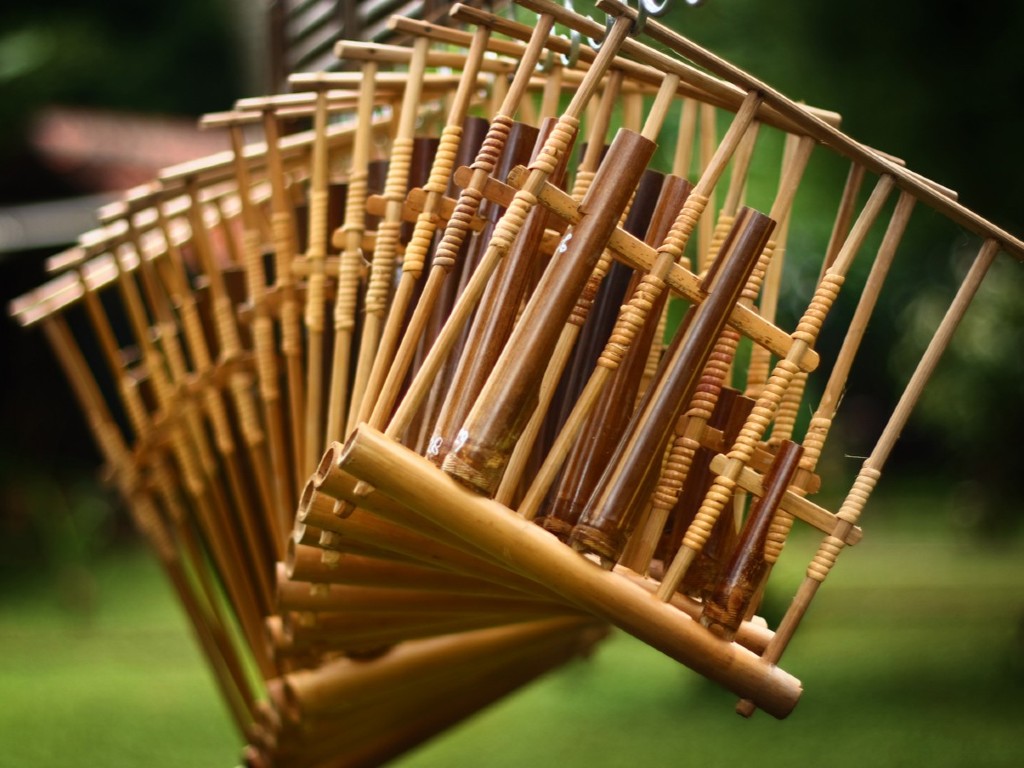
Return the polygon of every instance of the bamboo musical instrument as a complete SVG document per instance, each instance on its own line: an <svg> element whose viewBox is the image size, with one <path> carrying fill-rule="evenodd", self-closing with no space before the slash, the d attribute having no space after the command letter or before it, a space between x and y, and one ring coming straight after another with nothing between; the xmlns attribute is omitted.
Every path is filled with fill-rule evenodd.
<svg viewBox="0 0 1024 768"><path fill-rule="evenodd" d="M102 226L47 262L53 277L10 307L19 324L43 327L121 494L185 608L252 766L378 765L590 647L615 625L738 695L738 712L787 716L801 696L801 683L778 665L840 551L861 541L860 515L909 416L998 251L1024 261L1024 244L957 202L953 193L840 131L838 114L801 105L641 12L614 0L599 0L607 26L548 0L517 0L538 17L532 26L462 5L451 9L462 30L395 16L388 26L412 36L406 47L335 41L335 51L360 71L296 73L289 93L247 98L202 122L227 132L230 150L169 168L99 212ZM821 461L828 440L842 437L842 398L887 278L919 203L983 245L838 513L815 496L832 482ZM823 154L850 163L816 280L795 323L781 309L801 299L801 281L782 260L806 262L805 173ZM755 614L791 531L799 523L822 536L792 604L775 629ZM780 169L767 215L755 212L765 167ZM843 340L837 355L817 348L826 321ZM850 320L832 309L841 290L857 301ZM822 393L802 436L805 391ZM675 330L668 319L683 302L689 314ZM871 270L851 269L870 244ZM677 144L665 159L654 154L657 142Z"/></svg>

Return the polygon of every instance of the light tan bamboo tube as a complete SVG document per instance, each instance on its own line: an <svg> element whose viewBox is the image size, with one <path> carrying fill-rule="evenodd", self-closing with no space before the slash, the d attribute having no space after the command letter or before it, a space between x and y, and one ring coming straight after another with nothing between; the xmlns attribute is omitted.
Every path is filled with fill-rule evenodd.
<svg viewBox="0 0 1024 768"><path fill-rule="evenodd" d="M792 710L801 694L798 680L777 668L766 664L741 646L717 642L688 616L656 599L632 583L585 560L544 530L512 513L501 505L473 494L426 461L398 445L384 435L363 425L359 427L347 443L340 466L378 489L504 561L512 569L549 586L571 602L615 624L687 666L756 701L764 709L782 718Z"/></svg>
<svg viewBox="0 0 1024 768"><path fill-rule="evenodd" d="M313 471L323 447L323 382L326 285L325 263L328 240L328 165L329 161L326 134L328 116L326 91L322 87L318 90L314 126L315 136L312 150L310 183L308 189L308 230L305 257L310 269L307 279L304 323L306 334L306 348L304 442L302 465L306 474Z"/></svg>
<svg viewBox="0 0 1024 768"><path fill-rule="evenodd" d="M338 651L353 653L366 653L412 640L528 621L550 616L505 616L499 613L460 615L456 614L434 615L364 615L343 612L336 614L296 614L294 623L285 617L283 634L277 640L281 643L274 648L278 657Z"/></svg>
<svg viewBox="0 0 1024 768"><path fill-rule="evenodd" d="M288 577L293 580L318 584L336 584L385 588L412 589L428 592L445 592L472 595L518 597L523 593L480 579L425 567L352 555L343 555L335 562L328 564L323 562L321 549L315 547L300 545L290 539L286 563Z"/></svg>
<svg viewBox="0 0 1024 768"><path fill-rule="evenodd" d="M795 633L817 591L834 565L845 544L844 535L855 526L879 479L888 457L919 399L1000 248L1000 242L989 238L982 245L972 265L929 343L869 457L865 461L837 515L839 522L834 533L823 540L809 566L806 575L763 656L768 662L777 662ZM737 712L749 718L758 704L746 699L737 704Z"/></svg>
<svg viewBox="0 0 1024 768"><path fill-rule="evenodd" d="M573 609L552 602L521 598L511 595L485 596L438 592L428 593L422 590L343 585L320 585L288 579L284 563L279 563L276 604L279 611L337 612L347 610L364 613L446 613L512 611L534 610L562 615L573 613Z"/></svg>
<svg viewBox="0 0 1024 768"><path fill-rule="evenodd" d="M446 675L449 667L465 664L469 666L523 647L529 647L548 638L593 627L593 620L569 617L468 632L458 636L439 637L413 642L399 647L379 659L361 663L346 659L332 661L315 670L303 670L284 677L285 691L289 702L301 715L319 713L341 713L390 695L394 690L433 682L439 674Z"/></svg>
<svg viewBox="0 0 1024 768"><path fill-rule="evenodd" d="M493 663L485 659L461 676L445 676L422 692L392 701L376 702L346 714L346 728L339 736L337 726L332 727L330 719L320 719L326 726L315 730L305 742L305 748L293 753L278 751L276 755L298 755L304 760L323 758L326 762L316 762L317 768L348 768L380 764L426 738L478 710L543 673L586 651L593 641L586 629L569 633L563 642L549 642L540 646L540 654L522 654L512 650L502 674L496 674Z"/></svg>
<svg viewBox="0 0 1024 768"><path fill-rule="evenodd" d="M336 295L333 318L334 334L325 439L327 443L339 439L349 403L350 362L356 321L360 275L363 259L362 244L366 226L366 202L368 186L376 76L378 69L378 61L368 60L361 64L362 79L356 116L357 126L348 176L343 226L343 245L338 269Z"/></svg>

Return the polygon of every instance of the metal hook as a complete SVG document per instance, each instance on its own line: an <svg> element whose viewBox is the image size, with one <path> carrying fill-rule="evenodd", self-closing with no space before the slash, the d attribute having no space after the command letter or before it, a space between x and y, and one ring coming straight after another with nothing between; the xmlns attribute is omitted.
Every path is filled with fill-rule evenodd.
<svg viewBox="0 0 1024 768"><path fill-rule="evenodd" d="M582 40L582 35L577 29L570 29L570 33L569 37L570 47L568 57L562 56L563 65L571 69L575 67L578 62ZM573 0L563 0L563 7L570 13L576 15Z"/></svg>

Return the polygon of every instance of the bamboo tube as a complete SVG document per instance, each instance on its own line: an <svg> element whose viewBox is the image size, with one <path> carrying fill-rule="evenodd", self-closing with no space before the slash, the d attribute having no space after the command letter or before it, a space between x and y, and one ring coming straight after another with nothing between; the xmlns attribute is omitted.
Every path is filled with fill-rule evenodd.
<svg viewBox="0 0 1024 768"><path fill-rule="evenodd" d="M551 602L511 596L485 596L438 592L427 593L423 590L337 585L319 585L293 581L282 575L277 584L277 606L279 611L318 612L327 613L349 611L356 613L413 614L492 613L535 611L562 615L573 612L565 606Z"/></svg>
<svg viewBox="0 0 1024 768"><path fill-rule="evenodd" d="M777 364L747 423L729 453L729 461L725 471L720 472L692 524L662 583L659 595L663 600L675 590L693 559L702 547L707 535L724 506L732 496L738 475L745 466L775 414L786 387L799 370L792 361L813 345L843 283L848 269L893 185L892 177L881 177L836 261L826 272L793 336L795 342L788 355Z"/></svg>
<svg viewBox="0 0 1024 768"><path fill-rule="evenodd" d="M608 569L619 559L645 497L650 491L673 428L686 404L691 400L699 378L714 348L713 343L721 333L732 305L736 303L775 224L770 218L745 208L737 218L733 236L709 272L710 295L679 328L660 375L631 420L627 432L580 521L573 530L569 543L579 551L595 554Z"/></svg>
<svg viewBox="0 0 1024 768"><path fill-rule="evenodd" d="M670 562L714 478L710 467L717 451L706 446L712 430L721 435L722 445L732 445L756 402L727 387L722 387L704 431L700 436L703 441L692 455L686 479L669 514L670 520L669 530L650 519L655 517L656 507L653 501L650 516L641 532L632 537L622 560L641 574L651 570L653 556L664 562ZM682 583L682 588L687 594L703 598L735 544L742 512L744 500L736 498L733 515L722 515L713 528L699 556ZM667 466L673 458L670 454L666 461ZM654 543L652 552L652 537L659 537Z"/></svg>
<svg viewBox="0 0 1024 768"><path fill-rule="evenodd" d="M478 215L471 226L472 234L463 242L457 262L450 277L445 279L418 341L406 381L415 377L434 344L458 299L476 268L503 212L503 207L482 200ZM424 404L413 417L407 430L407 440L421 452L428 450L431 435L441 420L450 393L456 386L456 378L463 360L477 354L479 350L470 351L470 345L476 344L471 328L465 327L454 336L447 359L442 363L425 399ZM537 140L538 130L519 121L513 121L500 157L491 174L502 177L514 166L531 161L530 150ZM472 174L464 163L473 163L483 145L482 140L460 150L460 169ZM511 256L518 248L526 249L525 232L521 232ZM450 182L450 190L454 192L459 183L454 177ZM494 278L488 285L488 291L497 290ZM486 312L477 311L478 316L490 315ZM413 330L411 323L406 333Z"/></svg>
<svg viewBox="0 0 1024 768"><path fill-rule="evenodd" d="M557 344L562 330L606 243L655 148L654 143L637 134L620 131L581 207L585 213L579 225L568 232L515 329L444 462L443 470L487 495L494 494L514 445L526 424L537 399L539 375Z"/></svg>
<svg viewBox="0 0 1024 768"><path fill-rule="evenodd" d="M385 324L400 236L402 207L409 184L409 170L412 157L412 142L422 89L429 43L428 38L417 38L413 44L413 51L395 139L392 143L384 194L387 204L384 216L377 229L378 234L372 259L365 297L365 313L349 412L348 429L353 428L358 416L376 353ZM407 274L404 268L396 290L395 300L399 307L407 306L415 285L415 277L412 270Z"/></svg>
<svg viewBox="0 0 1024 768"><path fill-rule="evenodd" d="M347 611L337 614L303 614L293 623L286 622L282 645L275 648L277 654L283 656L313 652L320 653L337 651L364 653L417 639L507 625L551 617L551 610L546 612L507 614L497 611L489 613L423 615L407 614L360 614Z"/></svg>
<svg viewBox="0 0 1024 768"><path fill-rule="evenodd" d="M551 361L545 371L537 407L518 440L503 479L503 487L497 495L499 501L510 505L514 493L518 487L528 459L567 361L575 345L582 326L590 313L594 298L611 265L612 255L608 248L606 238L600 255L583 290L580 294L559 339ZM645 122L641 135L654 143L659 135L679 79L669 74L664 80ZM633 202L631 197L619 219L622 224Z"/></svg>
<svg viewBox="0 0 1024 768"><path fill-rule="evenodd" d="M616 575L595 567L537 526L513 514L499 504L470 493L427 462L381 434L362 424L348 441L340 466L369 484L504 561L513 569L549 586L571 602L615 624L686 665L734 690L742 690L765 710L782 717L794 707L801 691L797 681L776 667L769 666L742 647L716 641L686 615L654 599L647 592Z"/></svg>
<svg viewBox="0 0 1024 768"><path fill-rule="evenodd" d="M439 466L448 453L457 432L482 388L508 340L533 276L533 263L539 261L538 249L550 215L541 207L530 212L519 235L508 254L502 261L484 292L472 323L467 331L465 340L428 442L426 456ZM512 154L513 142L519 131L534 135L532 159L540 153L555 120L548 120L536 131L515 124L509 135L508 145L496 172L500 175ZM557 184L563 180L568 158L564 156L551 177ZM492 203L488 211L500 216L500 208ZM490 233L486 230L481 234L485 237Z"/></svg>
<svg viewBox="0 0 1024 768"><path fill-rule="evenodd" d="M625 25L618 25L610 31L600 54L550 136L540 157L531 164L531 173L501 220L482 259L440 334L388 426L388 434L396 438L404 432L414 411L419 407L426 392L428 383L447 354L456 333L461 330L495 268L507 252L536 200L537 193L574 137L580 113L593 94L614 53L628 31ZM435 265L456 243L456 238L447 238L451 223L435 255ZM480 174L475 173L471 184L463 194L472 188L474 200L489 172L482 168ZM537 28L539 42L545 25L539 24Z"/></svg>
<svg viewBox="0 0 1024 768"><path fill-rule="evenodd" d="M522 595L506 587L477 578L412 564L363 556L346 554L329 563L323 562L322 550L316 547L299 544L291 539L285 562L290 580L320 584L338 584L381 588L412 589L427 592L442 592L456 594L511 597Z"/></svg>
<svg viewBox="0 0 1024 768"><path fill-rule="evenodd" d="M742 619L747 615L755 595L763 586L769 567L765 554L770 527L778 509L784 492L796 473L803 450L798 444L788 441L781 444L775 460L765 479L765 494L753 504L730 559L704 605L700 623L722 638L731 642Z"/></svg>
<svg viewBox="0 0 1024 768"><path fill-rule="evenodd" d="M412 359L416 338L441 290L443 283L455 266L458 253L466 236L466 226L476 213L482 196L479 191L485 179L491 174L505 146L515 112L524 95L529 73L537 63L543 43L552 25L550 17L541 16L511 85L501 105L492 118L490 127L475 161L473 178L460 195L459 200L437 248L421 295L370 416L368 423L382 427L390 416L396 436L404 433L428 392L429 388L464 321L452 325L452 329L436 338L429 354L422 364L403 400L404 411L401 420L392 411ZM468 314L468 306L462 315Z"/></svg>
<svg viewBox="0 0 1024 768"><path fill-rule="evenodd" d="M835 533L825 538L808 567L807 573L763 656L768 661L773 663L778 661L807 611L818 589L831 570L844 546L844 536L857 522L879 479L886 461L919 398L1000 248L1000 242L989 238L982 245L970 269L921 358L869 457L865 460L851 489L837 514L839 521ZM744 698L736 707L739 713L749 718L758 704Z"/></svg>
<svg viewBox="0 0 1024 768"><path fill-rule="evenodd" d="M559 485L551 491L550 505L543 508L538 523L565 541L594 490L604 467L611 459L616 444L633 410L622 406L635 401L639 384L638 378L643 372L641 363L644 348L652 344L662 305L669 295L663 292L649 313L629 350L596 401L586 425L582 427L574 450L568 454ZM670 175L665 179L646 238L647 243L662 242L692 186L684 179ZM554 448L528 490L517 511L528 520L536 517L538 500L547 492L546 479L557 456ZM627 291L634 291L640 278L636 273ZM570 414L566 420L567 424L578 417Z"/></svg>
<svg viewBox="0 0 1024 768"><path fill-rule="evenodd" d="M491 31L481 25L472 36L463 67L463 76L453 98L429 180L424 188L427 194L403 258L401 282L416 281L420 279L430 245L437 228L437 215L452 172L455 158L463 139L463 125L468 114L472 92L470 86L482 64ZM378 350L366 384L366 392L359 407L358 420L363 421L371 418L386 381L389 367L394 364L400 345L399 339L411 299L407 290L395 295L391 303ZM411 318L405 332L410 338L422 334L421 327L414 326ZM414 312L413 318L425 320L424 312ZM384 397L394 402L398 395L387 392ZM397 386L398 378L393 377L391 386ZM404 349L413 348L410 341ZM409 363L399 362L400 367Z"/></svg>

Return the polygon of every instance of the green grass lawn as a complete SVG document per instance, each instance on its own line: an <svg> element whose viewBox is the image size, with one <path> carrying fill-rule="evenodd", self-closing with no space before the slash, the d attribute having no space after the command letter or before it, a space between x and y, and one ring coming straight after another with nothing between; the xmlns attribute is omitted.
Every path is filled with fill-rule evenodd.
<svg viewBox="0 0 1024 768"><path fill-rule="evenodd" d="M747 722L733 713L733 696L630 638L617 633L591 659L572 663L396 761L407 768L435 766L694 765L717 766L1024 766L1024 639L1024 542L1017 538L987 549L952 536L945 516L888 519L880 499L870 510L864 543L842 556L782 664L803 681L805 693L793 715L781 722L760 713ZM144 552L130 551L103 559L94 570L95 604L89 615L68 610L59 597L69 589L44 579L0 601L0 766L233 766L240 746L183 618L153 561ZM809 542L798 538L787 551L778 575L794 584L807 560Z"/></svg>

